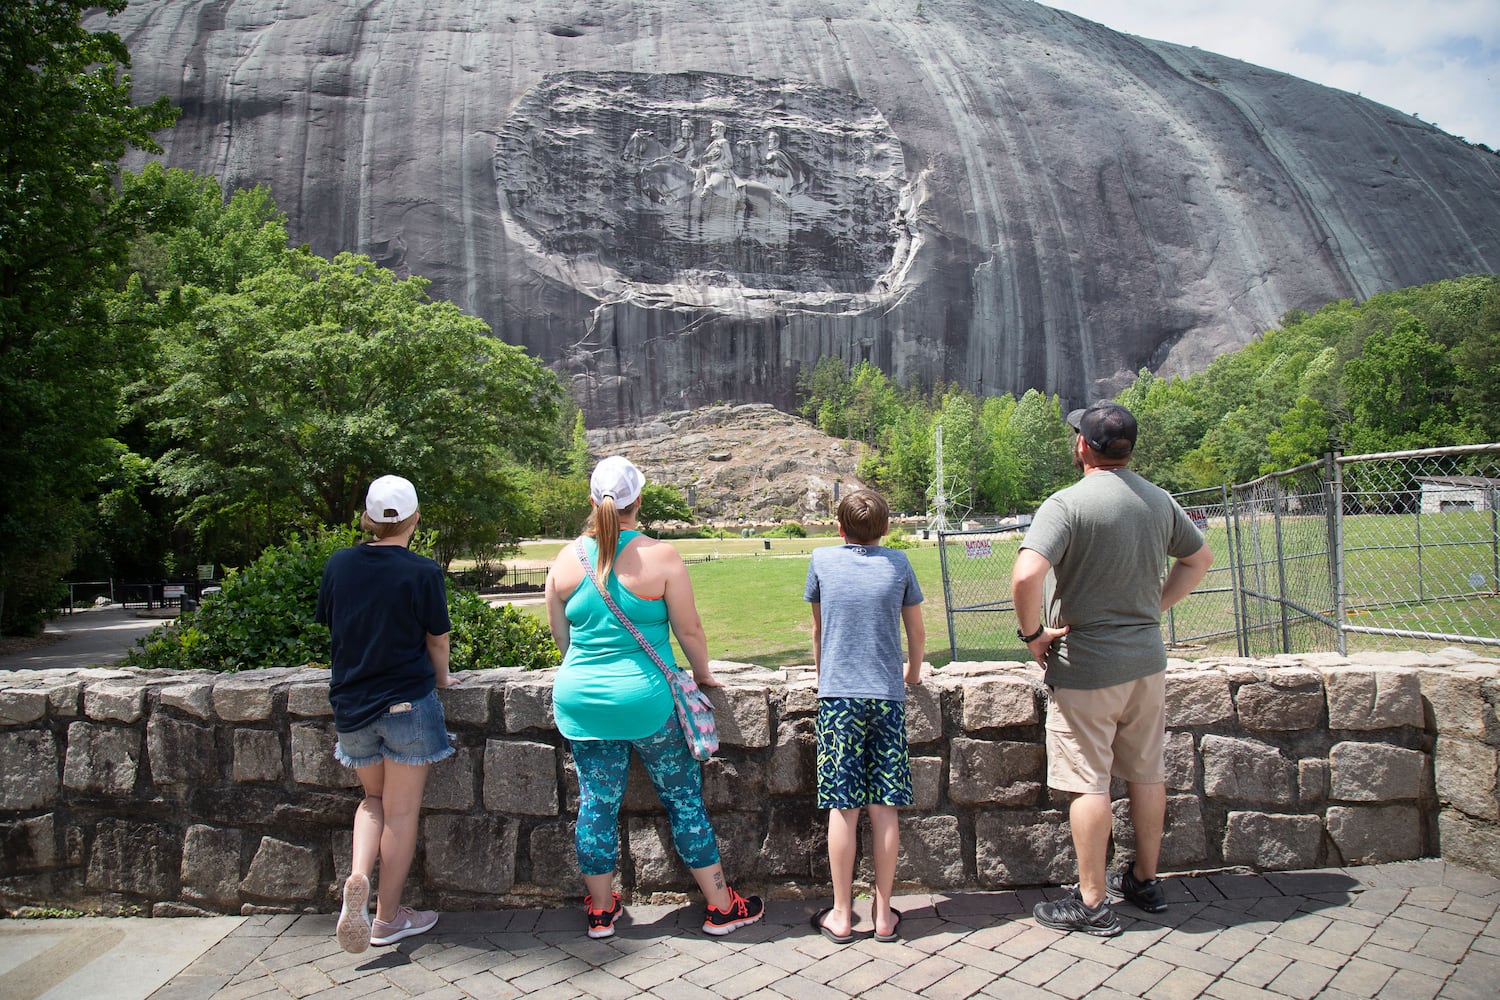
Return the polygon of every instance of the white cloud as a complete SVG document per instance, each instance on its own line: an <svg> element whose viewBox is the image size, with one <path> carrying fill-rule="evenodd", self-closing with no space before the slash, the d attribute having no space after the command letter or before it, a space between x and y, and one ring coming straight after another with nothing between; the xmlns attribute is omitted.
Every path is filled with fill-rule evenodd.
<svg viewBox="0 0 1500 1000"><path fill-rule="evenodd" d="M1453 134L1500 149L1500 3L1490 0L1262 0L1247 5L1243 0L1128 0L1048 0L1047 6L1068 11L1126 33L1198 47L1351 92L1417 116Z"/></svg>

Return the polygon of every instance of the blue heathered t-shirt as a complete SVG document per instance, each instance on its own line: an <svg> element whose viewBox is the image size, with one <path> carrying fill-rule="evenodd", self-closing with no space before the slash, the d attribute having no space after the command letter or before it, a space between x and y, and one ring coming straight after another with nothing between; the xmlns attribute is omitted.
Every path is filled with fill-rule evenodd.
<svg viewBox="0 0 1500 1000"><path fill-rule="evenodd" d="M867 698L905 702L905 693L901 609L922 603L923 595L906 553L874 545L845 544L813 549L803 599L821 606L822 642L819 660L819 697Z"/></svg>
<svg viewBox="0 0 1500 1000"><path fill-rule="evenodd" d="M337 731L353 732L368 726L393 704L422 699L436 687L435 672L426 648L426 635L443 635L451 630L443 573L437 563L398 545L360 544L334 553L325 565L314 618L331 628L331 675L329 693Z"/></svg>

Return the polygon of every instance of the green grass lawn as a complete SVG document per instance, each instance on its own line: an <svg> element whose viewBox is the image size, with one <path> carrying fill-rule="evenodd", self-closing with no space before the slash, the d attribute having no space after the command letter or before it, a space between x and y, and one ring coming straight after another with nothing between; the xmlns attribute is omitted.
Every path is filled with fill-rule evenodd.
<svg viewBox="0 0 1500 1000"><path fill-rule="evenodd" d="M707 634L710 658L772 667L812 663L810 607L802 599L811 549L839 542L837 537L809 539L772 539L768 550L761 539L691 539L672 542L689 562L695 598ZM927 661L943 666L951 660L939 552L934 541L906 550L924 593L923 616L927 634ZM1014 647L986 651L983 656L966 652L962 658L1022 660L1027 654L1018 641ZM529 560L551 559L560 548L556 541L524 545L522 557ZM522 608L545 618L544 607L532 605ZM1008 561L1005 592L1008 598Z"/></svg>

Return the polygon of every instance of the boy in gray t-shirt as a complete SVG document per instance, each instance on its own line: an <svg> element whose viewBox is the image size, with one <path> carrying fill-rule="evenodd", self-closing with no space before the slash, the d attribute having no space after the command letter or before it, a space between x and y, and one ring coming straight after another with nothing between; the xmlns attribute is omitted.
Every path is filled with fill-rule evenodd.
<svg viewBox="0 0 1500 1000"><path fill-rule="evenodd" d="M877 544L889 527L889 508L883 497L872 489L848 493L837 509L843 546L819 548L812 553L804 596L812 607L814 663L818 671L817 762L817 806L830 810L828 839L835 905L812 915L813 926L829 940L842 944L853 942L852 882L860 810L869 810L873 837L875 881L872 914L875 941L895 941L900 914L890 906L899 842L896 808L912 804L912 791L904 721L905 684L919 684L926 637L919 606L924 598L906 554ZM901 638L903 625L907 636L907 659L903 665Z"/></svg>

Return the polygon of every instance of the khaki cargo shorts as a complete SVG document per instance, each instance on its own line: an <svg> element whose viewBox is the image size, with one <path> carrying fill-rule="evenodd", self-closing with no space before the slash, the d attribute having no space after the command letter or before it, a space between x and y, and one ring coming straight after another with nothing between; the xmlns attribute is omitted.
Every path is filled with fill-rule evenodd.
<svg viewBox="0 0 1500 1000"><path fill-rule="evenodd" d="M1147 677L1101 689L1049 688L1050 704L1046 724L1049 787L1081 794L1108 794L1112 774L1133 783L1155 783L1164 781L1165 671L1160 671Z"/></svg>

